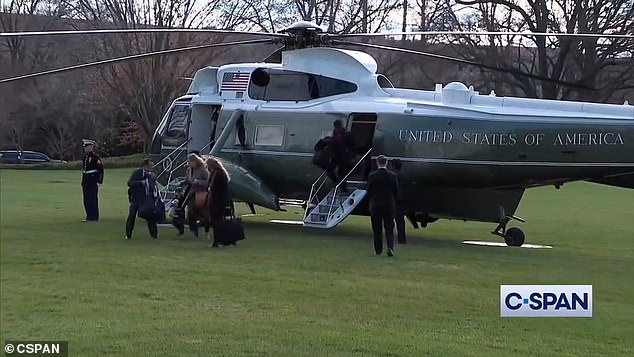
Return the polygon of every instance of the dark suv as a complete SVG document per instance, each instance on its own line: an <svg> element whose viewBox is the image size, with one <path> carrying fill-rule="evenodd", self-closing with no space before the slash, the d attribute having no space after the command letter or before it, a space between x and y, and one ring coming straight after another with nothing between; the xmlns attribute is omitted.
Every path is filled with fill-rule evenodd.
<svg viewBox="0 0 634 357"><path fill-rule="evenodd" d="M11 164L25 164L48 163L66 163L66 161L60 160L56 160L52 159L45 154L40 152L28 151L2 150L0 153L0 163Z"/></svg>

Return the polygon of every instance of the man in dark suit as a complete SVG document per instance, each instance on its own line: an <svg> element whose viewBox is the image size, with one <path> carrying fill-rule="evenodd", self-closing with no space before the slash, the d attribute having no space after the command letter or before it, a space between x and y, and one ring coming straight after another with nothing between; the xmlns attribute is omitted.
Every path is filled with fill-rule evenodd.
<svg viewBox="0 0 634 357"><path fill-rule="evenodd" d="M387 158L381 154L377 159L378 170L371 173L368 178L367 188L367 196L370 200L369 204L369 208L371 216L371 221L374 238L375 255L380 255L383 249L382 238L382 229L385 228L388 251L388 256L393 256L394 252L394 215L396 207L396 202L399 190L397 176L386 168L387 164Z"/></svg>
<svg viewBox="0 0 634 357"><path fill-rule="evenodd" d="M396 159L391 161L392 165L393 171L397 176L398 183L399 187L399 193L396 202L395 218L397 235L397 240L398 244L406 244L405 219L405 214L406 194L404 189L405 185L406 178L402 170L402 164L400 160Z"/></svg>
<svg viewBox="0 0 634 357"><path fill-rule="evenodd" d="M151 172L153 164L149 159L145 159L141 167L134 170L131 175L128 182L129 214L126 223L126 234L124 238L128 240L132 238L133 231L137 214L147 197L153 194L156 183L156 176ZM147 219L148 228L150 234L153 239L157 239L158 233L157 223L155 219Z"/></svg>

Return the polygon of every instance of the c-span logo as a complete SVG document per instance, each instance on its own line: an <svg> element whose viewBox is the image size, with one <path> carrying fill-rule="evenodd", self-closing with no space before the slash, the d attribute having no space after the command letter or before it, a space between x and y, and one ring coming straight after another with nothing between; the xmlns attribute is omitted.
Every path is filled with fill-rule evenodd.
<svg viewBox="0 0 634 357"><path fill-rule="evenodd" d="M592 317L592 285L500 285L500 311L501 317Z"/></svg>

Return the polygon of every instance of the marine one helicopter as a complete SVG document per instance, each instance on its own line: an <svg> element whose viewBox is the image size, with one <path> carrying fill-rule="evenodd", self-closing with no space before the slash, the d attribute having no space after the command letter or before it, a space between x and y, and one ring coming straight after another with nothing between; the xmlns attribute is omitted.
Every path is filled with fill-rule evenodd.
<svg viewBox="0 0 634 357"><path fill-rule="evenodd" d="M497 223L492 233L502 237L508 246L521 246L526 238L518 227L506 228L511 219L525 222L515 214L524 191L528 188L584 180L634 189L634 106L507 97L481 94L461 83L437 84L434 91L395 88L387 77L378 73L376 60L365 52L343 49L338 46L361 46L445 59L498 70L518 72L430 53L342 40L353 36L379 36L387 34L329 34L313 23L301 21L278 33L236 32L266 36L270 38L221 43L135 55L1 80L5 82L99 65L220 46L273 43L284 45L263 61L202 68L196 72L186 94L174 100L155 132L152 151L163 170L159 178L165 186L166 199L178 177L183 175L186 153L193 151L218 157L231 173L231 191L237 200L275 210L298 201L305 209L304 227L333 228L350 214L368 215L364 184L376 157L381 154L400 160L408 178L406 183L408 219L417 228L442 218ZM323 170L312 163L315 142L331 134L334 120L342 120L354 140L356 157L346 179L351 192L341 192L340 184L330 183ZM134 29L0 34L16 36L92 33L183 31L221 33L230 31L184 29ZM627 35L557 34L562 36L631 37Z"/></svg>

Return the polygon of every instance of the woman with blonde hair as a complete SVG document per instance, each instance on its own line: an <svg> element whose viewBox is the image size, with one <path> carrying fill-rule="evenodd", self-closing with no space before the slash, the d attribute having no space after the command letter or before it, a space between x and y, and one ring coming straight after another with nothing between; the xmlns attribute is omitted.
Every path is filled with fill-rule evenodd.
<svg viewBox="0 0 634 357"><path fill-rule="evenodd" d="M188 185L188 191L185 195L185 203L187 206L187 215L189 228L195 236L198 236L198 227L196 213L198 211L204 209L207 190L207 185L209 178L209 172L204 159L194 153L190 153L187 157L187 164L188 166L185 179Z"/></svg>
<svg viewBox="0 0 634 357"><path fill-rule="evenodd" d="M214 229L213 247L217 247L219 243L219 238L218 222L222 221L227 212L227 207L232 207L232 201L230 196L228 184L230 180L230 176L225 168L220 161L213 157L207 157L207 167L209 170L211 178L209 187L211 194L208 204L209 220L211 225ZM230 244L235 245L235 241Z"/></svg>

